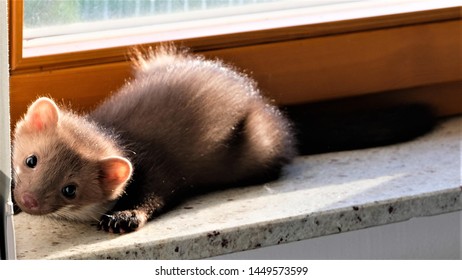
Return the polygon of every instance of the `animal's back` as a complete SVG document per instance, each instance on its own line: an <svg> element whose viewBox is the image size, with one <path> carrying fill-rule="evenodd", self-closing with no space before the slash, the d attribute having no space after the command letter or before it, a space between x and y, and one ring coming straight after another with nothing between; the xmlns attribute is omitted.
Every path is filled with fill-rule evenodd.
<svg viewBox="0 0 462 280"><path fill-rule="evenodd" d="M262 98L252 80L217 61L206 60L200 57L164 50L138 60L134 79L112 97L91 113L90 117L102 125L117 132L132 152L135 163L139 162L138 169L150 169L143 172L148 177L150 172L164 174L167 169L175 168L175 174L170 175L182 178L182 183L192 185L229 184L246 180L250 181L273 177L278 170L294 156L294 142L289 124L279 111Z"/></svg>

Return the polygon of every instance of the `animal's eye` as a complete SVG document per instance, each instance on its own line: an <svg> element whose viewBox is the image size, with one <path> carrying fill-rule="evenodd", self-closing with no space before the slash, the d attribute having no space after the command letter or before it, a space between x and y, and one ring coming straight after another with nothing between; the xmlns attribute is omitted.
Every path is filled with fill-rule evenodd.
<svg viewBox="0 0 462 280"><path fill-rule="evenodd" d="M75 185L69 184L71 185L65 185L67 186L63 187L61 191L65 198L66 197L68 199L72 199L76 197L76 189L77 189Z"/></svg>
<svg viewBox="0 0 462 280"><path fill-rule="evenodd" d="M37 164L38 160L36 156L34 155L30 155L32 156L27 157L25 161L25 164L30 168L35 168Z"/></svg>

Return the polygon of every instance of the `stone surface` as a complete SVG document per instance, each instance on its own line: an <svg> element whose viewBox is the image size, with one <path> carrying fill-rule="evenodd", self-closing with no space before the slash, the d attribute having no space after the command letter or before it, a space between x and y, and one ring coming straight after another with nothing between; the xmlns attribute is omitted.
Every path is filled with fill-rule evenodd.
<svg viewBox="0 0 462 280"><path fill-rule="evenodd" d="M51 221L43 218L22 214L15 216L15 225L17 244L17 257L21 259L196 259L343 232L406 220L415 217L441 214L462 209L461 163L462 117L446 120L432 133L411 142L385 147L304 157L300 157L286 169L286 173L281 180L263 185L223 191L192 198L173 210L150 222L142 229L137 232L121 235L97 231L95 226Z"/></svg>

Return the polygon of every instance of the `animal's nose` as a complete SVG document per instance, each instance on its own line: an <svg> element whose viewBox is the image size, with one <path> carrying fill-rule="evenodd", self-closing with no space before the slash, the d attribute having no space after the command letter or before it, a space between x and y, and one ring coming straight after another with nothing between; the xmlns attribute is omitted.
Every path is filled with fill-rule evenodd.
<svg viewBox="0 0 462 280"><path fill-rule="evenodd" d="M39 205L38 202L32 194L28 193L24 193L22 196L22 201L24 206L28 208L28 209L35 210L37 209Z"/></svg>

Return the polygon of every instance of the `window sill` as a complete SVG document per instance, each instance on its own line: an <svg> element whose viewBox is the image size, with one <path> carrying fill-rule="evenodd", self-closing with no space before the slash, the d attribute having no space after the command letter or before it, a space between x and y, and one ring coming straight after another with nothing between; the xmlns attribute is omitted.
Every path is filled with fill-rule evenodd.
<svg viewBox="0 0 462 280"><path fill-rule="evenodd" d="M287 174L279 181L264 185L213 193L188 200L178 207L146 225L141 231L124 235L116 235L99 232L93 226L53 222L23 214L15 216L18 259L124 259L128 258L149 259L192 259L208 257L306 239L408 220L414 217L428 216L462 210L462 188L460 180L460 166L454 163L460 162L460 130L462 118L458 117L444 122L432 133L412 142L387 147L298 158L287 170Z"/></svg>

